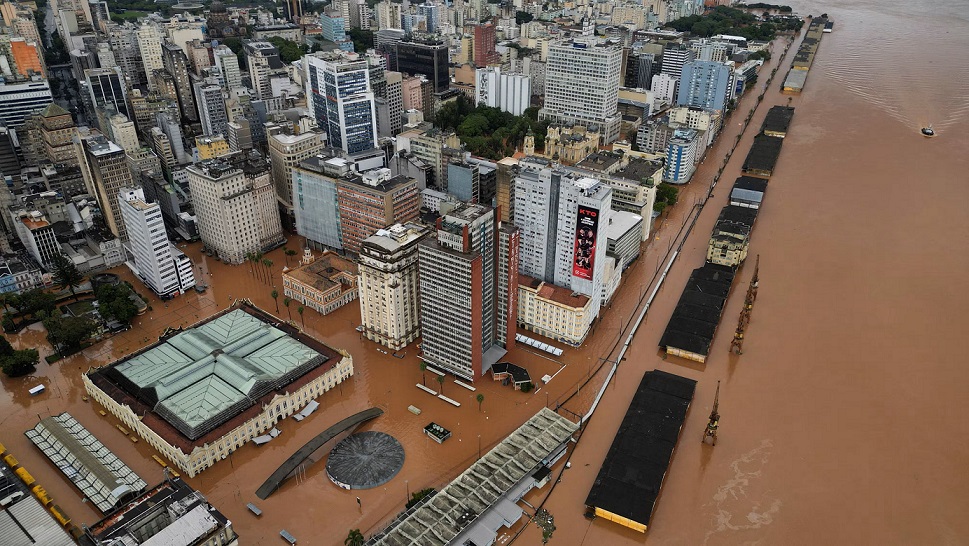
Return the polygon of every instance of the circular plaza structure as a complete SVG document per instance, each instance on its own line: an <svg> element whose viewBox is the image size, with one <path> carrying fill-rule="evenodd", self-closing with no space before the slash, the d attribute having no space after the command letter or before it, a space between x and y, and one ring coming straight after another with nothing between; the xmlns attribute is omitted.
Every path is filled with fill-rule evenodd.
<svg viewBox="0 0 969 546"><path fill-rule="evenodd" d="M397 439L386 433L374 431L367 431L351 435L337 444L330 453L325 466L328 478L343 489L368 489L380 486L391 480L402 468L405 458L404 449Z"/></svg>

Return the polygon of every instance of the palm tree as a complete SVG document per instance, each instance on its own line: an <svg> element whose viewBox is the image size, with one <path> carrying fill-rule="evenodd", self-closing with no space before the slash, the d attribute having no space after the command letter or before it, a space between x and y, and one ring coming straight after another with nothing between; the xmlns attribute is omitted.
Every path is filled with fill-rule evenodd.
<svg viewBox="0 0 969 546"><path fill-rule="evenodd" d="M279 292L275 289L271 291L271 296L274 300L277 314L279 313L278 304L278 300Z"/></svg>
<svg viewBox="0 0 969 546"><path fill-rule="evenodd" d="M247 252L244 257L247 262L249 262L249 263L251 267L252 259L252 253ZM250 266L250 273L252 276L253 272L253 271Z"/></svg>
<svg viewBox="0 0 969 546"><path fill-rule="evenodd" d="M427 368L427 364L423 361L422 360L419 364L422 375L422 381L425 387L426 387L426 377L425 372Z"/></svg>
<svg viewBox="0 0 969 546"><path fill-rule="evenodd" d="M476 401L478 402L479 406L479 413L481 410L481 405L483 401L485 398L483 394L480 393L476 395Z"/></svg>
<svg viewBox="0 0 969 546"><path fill-rule="evenodd" d="M438 375L437 378L438 383L440 384L441 390L441 394L443 394L443 386L445 379L443 375Z"/></svg>
<svg viewBox="0 0 969 546"><path fill-rule="evenodd" d="M284 255L286 255L287 257L286 261L287 267L289 262L288 260L288 249L287 245L282 247Z"/></svg>
<svg viewBox="0 0 969 546"><path fill-rule="evenodd" d="M364 542L364 537L359 529L353 529L349 531L347 538L343 541L345 546L363 546Z"/></svg>
<svg viewBox="0 0 969 546"><path fill-rule="evenodd" d="M304 306L300 305L297 309L298 313L300 316L303 327L305 328L305 317L303 316L304 310Z"/></svg>
<svg viewBox="0 0 969 546"><path fill-rule="evenodd" d="M262 262L263 266L266 268L267 282L270 282L272 273L271 269L273 265L273 261L269 259L263 259Z"/></svg>
<svg viewBox="0 0 969 546"><path fill-rule="evenodd" d="M288 297L284 297L283 305L286 307L288 312L289 318L291 321L291 311L289 307L290 303L292 300Z"/></svg>
<svg viewBox="0 0 969 546"><path fill-rule="evenodd" d="M73 298L77 301L77 296L75 291L75 287L79 286L84 278L73 262L62 254L58 254L53 258L52 265L52 270L54 283L60 288L69 288Z"/></svg>
<svg viewBox="0 0 969 546"><path fill-rule="evenodd" d="M297 256L297 251L292 249L286 249L284 253L287 257L287 263L288 265L289 257Z"/></svg>

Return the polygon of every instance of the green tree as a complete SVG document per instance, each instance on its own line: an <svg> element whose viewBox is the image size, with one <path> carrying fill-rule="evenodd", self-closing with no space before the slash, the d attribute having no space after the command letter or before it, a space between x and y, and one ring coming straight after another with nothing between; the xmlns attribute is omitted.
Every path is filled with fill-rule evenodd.
<svg viewBox="0 0 969 546"><path fill-rule="evenodd" d="M542 530L542 543L547 544L556 528L554 521L554 517L546 510L543 508L538 509L534 517L535 524Z"/></svg>
<svg viewBox="0 0 969 546"><path fill-rule="evenodd" d="M301 59L308 51L308 47L277 36L267 38L267 41L274 45L279 52L280 58L284 63L288 64Z"/></svg>
<svg viewBox="0 0 969 546"><path fill-rule="evenodd" d="M289 258L297 255L297 251L292 249L286 249L284 252L285 255L287 260L287 267L289 263Z"/></svg>
<svg viewBox="0 0 969 546"><path fill-rule="evenodd" d="M77 296L75 290L81 283L84 277L73 262L68 258L62 254L57 254L52 261L52 276L55 284L59 289L69 288L73 298L77 301Z"/></svg>
<svg viewBox="0 0 969 546"><path fill-rule="evenodd" d="M425 371L426 373L427 366L426 362L420 360L419 365L422 375L422 381L425 387L426 387L426 376Z"/></svg>
<svg viewBox="0 0 969 546"><path fill-rule="evenodd" d="M75 351L81 347L82 343L90 338L98 329L97 323L86 316L79 317L65 316L50 316L44 320L44 325L48 332L49 339L57 351Z"/></svg>
<svg viewBox="0 0 969 546"><path fill-rule="evenodd" d="M482 393L478 393L475 398L479 405L479 413L481 410L481 405L485 398L485 397Z"/></svg>
<svg viewBox="0 0 969 546"><path fill-rule="evenodd" d="M0 358L10 356L15 352L12 346L9 342L4 336L0 336Z"/></svg>
<svg viewBox="0 0 969 546"><path fill-rule="evenodd" d="M530 13L521 11L517 11L515 16L516 20L516 24L520 25L532 21L534 18Z"/></svg>
<svg viewBox="0 0 969 546"><path fill-rule="evenodd" d="M278 291L274 289L271 293L271 297L274 299L277 315L279 312L278 304L278 300L279 292Z"/></svg>
<svg viewBox="0 0 969 546"><path fill-rule="evenodd" d="M287 310L290 321L292 319L291 315L290 304L292 300L288 297L284 297L283 303Z"/></svg>
<svg viewBox="0 0 969 546"><path fill-rule="evenodd" d="M347 538L343 541L345 546L363 546L365 541L363 535L359 529L353 529L349 531Z"/></svg>
<svg viewBox="0 0 969 546"><path fill-rule="evenodd" d="M266 272L267 283L271 282L272 276L272 267L274 263L273 261L267 258L262 260L262 264L265 268Z"/></svg>
<svg viewBox="0 0 969 546"><path fill-rule="evenodd" d="M445 379L443 375L437 375L437 380L440 385L441 390L441 394L443 394L443 385L445 381Z"/></svg>
<svg viewBox="0 0 969 546"><path fill-rule="evenodd" d="M373 31L356 28L351 28L349 31L349 35L353 43L355 52L360 53L364 53L368 49L374 48L374 35Z"/></svg>
<svg viewBox="0 0 969 546"><path fill-rule="evenodd" d="M0 368L7 377L17 377L25 375L35 370L39 360L39 354L37 349L27 349L14 351L13 354L0 358Z"/></svg>
<svg viewBox="0 0 969 546"><path fill-rule="evenodd" d="M127 284L122 283L114 285L102 285L97 288L96 295L98 304L98 310L101 316L107 319L113 318L119 322L128 325L138 313L137 305L133 302L131 297L133 293L130 287Z"/></svg>
<svg viewBox="0 0 969 546"><path fill-rule="evenodd" d="M304 310L305 310L304 306L300 305L297 309L297 311L301 319L302 324L305 329L305 323Z"/></svg>

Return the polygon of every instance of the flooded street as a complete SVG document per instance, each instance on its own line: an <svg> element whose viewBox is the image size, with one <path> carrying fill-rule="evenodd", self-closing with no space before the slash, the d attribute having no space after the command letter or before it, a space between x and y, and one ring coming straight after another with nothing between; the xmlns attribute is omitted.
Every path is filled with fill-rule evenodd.
<svg viewBox="0 0 969 546"><path fill-rule="evenodd" d="M835 22L834 32L825 36L803 93L791 101L797 110L752 236L750 256L761 255L760 288L741 357L727 354L753 264L741 268L706 365L661 356L656 346L691 270L703 263L709 233L769 106L789 102L778 90L796 47L781 59L786 41L779 40L759 80L766 81L771 67L782 65L637 335L631 348L548 500L549 486L525 498L536 507L544 501L558 526L550 545L809 543L928 544L969 542L969 439L965 422L969 377L962 339L969 328L969 298L960 285L969 270L969 134L969 64L962 53L969 48L969 21L956 0L931 5L923 0L895 7L862 0L848 4L794 3L800 14L827 12ZM189 482L232 521L244 544L277 544L283 528L307 545L340 545L353 527L370 536L403 509L408 492L442 486L547 403L579 414L587 410L607 370L586 381L613 349L667 255L742 127L738 123L757 102L750 92L670 214L662 219L646 253L625 273L623 285L585 345L556 359L516 346L507 359L526 367L533 378L555 375L551 383L527 395L482 377L474 393L446 380L443 394L463 404L458 409L416 388L418 382L442 389L429 371L423 379L412 343L402 359L386 354L354 331L361 318L356 301L325 317L306 309L305 328L317 338L354 356L355 377L318 398L321 408L300 424L289 418L278 425L283 434L262 448L250 443ZM152 310L135 320L133 329L50 366L42 359L51 352L40 324L8 338L16 348L38 347L42 360L34 376L1 380L0 439L76 523L92 523L102 517L22 434L40 418L68 411L151 485L162 480L147 442L132 443L95 404L83 401L80 374L155 341L165 326L189 326L244 296L266 310L301 324L295 305L283 306L281 272L287 261L281 249L270 253L279 306L271 299L272 284L259 279L247 265L227 266L201 254L197 243L185 249L210 289L164 302L149 297ZM583 519L584 501L642 374L656 368L698 380L696 395L646 537L605 521ZM374 405L386 413L360 428L393 434L407 454L402 471L383 487L346 492L330 482L320 461L263 502L254 491L294 451L333 423ZM722 381L720 437L716 448L700 443L718 379ZM422 433L432 420L453 432L441 446ZM516 544L541 544L541 534L533 524L518 537ZM124 269L116 269L144 296L149 291ZM927 140L917 129L931 122L940 136ZM26 390L42 382L47 392L31 398ZM264 512L258 520L244 506L254 501ZM476 393L486 396L479 410Z"/></svg>

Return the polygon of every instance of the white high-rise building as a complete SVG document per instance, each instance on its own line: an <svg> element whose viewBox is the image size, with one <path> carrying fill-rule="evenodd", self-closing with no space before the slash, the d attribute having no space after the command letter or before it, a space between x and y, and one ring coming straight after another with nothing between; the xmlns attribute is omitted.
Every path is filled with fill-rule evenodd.
<svg viewBox="0 0 969 546"><path fill-rule="evenodd" d="M354 53L320 53L303 57L307 73L305 81L308 106L317 120L318 126L327 132L329 145L342 149L352 154L375 148L377 143L377 126L374 94L370 86L369 67L366 59Z"/></svg>
<svg viewBox="0 0 969 546"><path fill-rule="evenodd" d="M282 243L284 239L276 198L268 166L262 159L249 159L241 163L231 163L223 159L213 159L187 167L186 171L202 241L222 259L230 263L243 263L247 253L264 251Z"/></svg>
<svg viewBox="0 0 969 546"><path fill-rule="evenodd" d="M134 122L126 116L122 114L114 114L109 119L109 138L127 152L132 152L141 149Z"/></svg>
<svg viewBox="0 0 969 546"><path fill-rule="evenodd" d="M203 134L208 136L219 134L225 135L227 131L228 117L223 88L213 81L202 81L194 84L195 99L199 110L200 121L202 125Z"/></svg>
<svg viewBox="0 0 969 546"><path fill-rule="evenodd" d="M156 25L151 23L145 23L137 30L137 42L147 79L147 83L150 90L156 91L156 84L153 74L154 70L160 70L164 68L164 64L162 58L162 44L164 35L160 28Z"/></svg>
<svg viewBox="0 0 969 546"><path fill-rule="evenodd" d="M678 79L668 74L663 73L652 76L650 89L654 94L657 100L661 100L668 104L675 104L677 96Z"/></svg>
<svg viewBox="0 0 969 546"><path fill-rule="evenodd" d="M613 196L612 188L598 180L559 168L546 160L537 158L525 158L519 162L519 174L515 180L514 224L521 229L520 272L536 279L569 289L576 293L588 296L592 301L589 308L593 317L598 316L604 279L609 221Z"/></svg>
<svg viewBox="0 0 969 546"><path fill-rule="evenodd" d="M127 249L133 257L135 263L129 265L137 276L157 294L163 297L185 292L196 284L191 261L168 240L161 209L158 203L146 203L142 188L122 188L118 196L119 208L128 233Z"/></svg>
<svg viewBox="0 0 969 546"><path fill-rule="evenodd" d="M220 45L213 49L214 65L220 79L220 82L227 91L242 87L242 80L240 68L237 55L226 45Z"/></svg>
<svg viewBox="0 0 969 546"><path fill-rule="evenodd" d="M618 113L618 99L623 51L621 45L610 42L600 42L593 40L564 40L549 45L545 81L545 101L540 113L540 119L597 126L603 138L603 143L608 144L618 139L620 130L621 117Z"/></svg>
<svg viewBox="0 0 969 546"><path fill-rule="evenodd" d="M477 103L492 107L496 107L516 115L522 115L530 105L531 93L531 84L530 77L525 75L502 73L500 67L488 67L476 69L476 84L475 91Z"/></svg>

